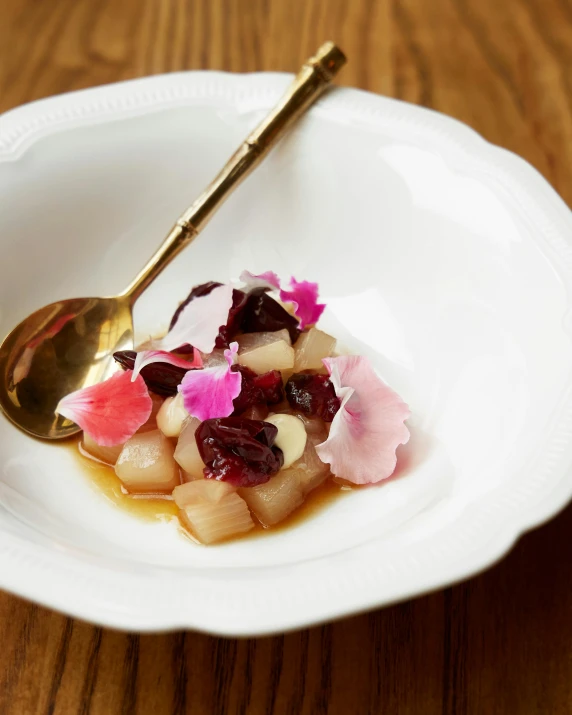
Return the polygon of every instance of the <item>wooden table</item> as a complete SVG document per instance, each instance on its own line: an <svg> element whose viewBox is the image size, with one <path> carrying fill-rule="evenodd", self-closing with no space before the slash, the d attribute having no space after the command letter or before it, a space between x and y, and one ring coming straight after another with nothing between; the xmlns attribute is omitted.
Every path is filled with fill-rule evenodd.
<svg viewBox="0 0 572 715"><path fill-rule="evenodd" d="M1 715L58 714L129 715L133 713L265 714L478 715L555 715L572 713L572 510L571 506L548 525L524 537L504 561L486 573L463 584L403 604L322 627L268 639L228 640L189 633L144 636L120 634L71 620L5 594L0 595L0 711ZM572 200L572 0L0 0L0 110L51 94L143 75L186 69L211 68L239 71L294 70L324 39L335 39L350 57L340 82L432 107L467 122L488 139L518 153L535 165L570 204Z"/></svg>

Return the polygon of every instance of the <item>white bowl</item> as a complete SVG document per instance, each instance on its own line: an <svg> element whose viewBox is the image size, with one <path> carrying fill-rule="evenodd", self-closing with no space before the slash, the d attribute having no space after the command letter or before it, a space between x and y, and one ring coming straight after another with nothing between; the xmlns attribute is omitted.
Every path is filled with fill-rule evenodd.
<svg viewBox="0 0 572 715"><path fill-rule="evenodd" d="M322 325L357 351L369 355L384 378L411 404L413 437L405 470L386 484L348 495L293 529L210 548L191 545L172 524L142 522L113 506L92 486L68 449L31 440L0 418L0 587L98 624L128 629L152 630L186 627L220 634L253 635L299 627L392 602L462 579L500 558L520 534L560 510L571 496L572 362L570 295L572 221L568 209L539 174L521 159L489 144L468 128L437 113L351 89L337 89L324 98L223 207L201 237L163 275L137 305L136 322L141 337L164 327L177 302L199 281L235 279L244 267L255 272L270 269L318 281L328 306ZM186 73L144 79L52 98L16 109L0 118L0 333L4 333L34 309L59 298L118 293L155 248L175 218L200 191L290 82L287 75Z"/></svg>

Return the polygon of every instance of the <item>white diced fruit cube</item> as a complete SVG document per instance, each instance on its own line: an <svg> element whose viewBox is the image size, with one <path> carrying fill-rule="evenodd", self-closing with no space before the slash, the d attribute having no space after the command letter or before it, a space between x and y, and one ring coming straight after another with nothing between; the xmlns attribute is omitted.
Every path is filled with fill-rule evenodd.
<svg viewBox="0 0 572 715"><path fill-rule="evenodd" d="M195 417L189 417L184 424L175 449L174 458L186 474L185 478L187 481L197 479L202 479L204 475L203 472L205 465L200 455L196 442L195 433L201 422Z"/></svg>
<svg viewBox="0 0 572 715"><path fill-rule="evenodd" d="M318 329L313 327L307 332L301 334L295 344L295 357L294 370L297 372L312 369L317 370L324 367L321 359L331 356L335 348L336 340L331 336Z"/></svg>
<svg viewBox="0 0 572 715"><path fill-rule="evenodd" d="M255 526L245 501L237 493L235 487L227 483L214 480L200 480L187 483L175 488L173 494L176 503L180 510L179 515L183 526L197 539L204 544L211 544L248 531Z"/></svg>
<svg viewBox="0 0 572 715"><path fill-rule="evenodd" d="M81 445L83 451L87 453L90 456L108 465L114 466L123 448L123 444L115 446L102 446L96 443L88 434L84 433Z"/></svg>
<svg viewBox="0 0 572 715"><path fill-rule="evenodd" d="M155 430L135 435L126 442L123 448L115 466L115 472L128 491L135 493L169 493L180 483L179 470L178 466L174 459L174 447L170 440L159 430Z"/></svg>
<svg viewBox="0 0 572 715"><path fill-rule="evenodd" d="M262 374L271 370L288 370L294 368L294 350L291 345L290 337L287 330L272 332L250 333L238 337L239 348L238 357L238 363L251 369L258 374Z"/></svg>
<svg viewBox="0 0 572 715"><path fill-rule="evenodd" d="M307 494L325 481L329 474L329 466L320 460L315 449L315 445L323 442L327 433L323 426L320 434L308 434L304 451L301 457L288 468L281 470L266 483L255 487L243 488L239 490L240 495L244 498L251 510L264 526L272 526L280 522L302 504Z"/></svg>

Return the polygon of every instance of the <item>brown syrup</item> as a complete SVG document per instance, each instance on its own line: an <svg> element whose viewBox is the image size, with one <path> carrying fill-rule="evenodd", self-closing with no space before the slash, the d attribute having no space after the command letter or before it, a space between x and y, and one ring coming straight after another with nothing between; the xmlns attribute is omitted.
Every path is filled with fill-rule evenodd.
<svg viewBox="0 0 572 715"><path fill-rule="evenodd" d="M112 467L83 456L79 450L80 437L65 443L72 452L80 470L91 483L97 491L115 506L128 512L134 517L148 521L170 521L178 517L178 508L172 499L165 495L134 495L126 493ZM228 541L242 540L289 529L316 515L334 501L348 494L352 490L348 485L337 483L330 478L320 486L311 492L301 506L279 524L270 528L265 528L254 519L255 527L244 535L229 538ZM188 536L186 532L181 525L181 530Z"/></svg>

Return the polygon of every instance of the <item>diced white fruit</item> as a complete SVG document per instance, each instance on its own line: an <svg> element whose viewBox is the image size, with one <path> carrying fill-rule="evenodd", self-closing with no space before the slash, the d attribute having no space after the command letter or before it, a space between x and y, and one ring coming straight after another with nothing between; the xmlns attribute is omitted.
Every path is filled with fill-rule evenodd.
<svg viewBox="0 0 572 715"><path fill-rule="evenodd" d="M238 363L247 367L260 374L273 370L288 370L294 367L294 350L291 346L287 330L280 331L263 333L251 333L238 337L239 344Z"/></svg>
<svg viewBox="0 0 572 715"><path fill-rule="evenodd" d="M183 508L189 504L205 501L212 503L217 503L225 497L237 491L235 486L227 482L215 480L203 480L199 482L190 482L176 486L173 491L172 495L175 502L179 508Z"/></svg>
<svg viewBox="0 0 572 715"><path fill-rule="evenodd" d="M325 428L320 434L313 433L308 433L308 437L305 449L301 458L291 466L289 470L298 482L301 490L305 496L311 491L323 483L330 474L329 465L324 463L320 460L316 451L315 446L324 442L327 438L327 432Z"/></svg>
<svg viewBox="0 0 572 715"><path fill-rule="evenodd" d="M331 356L335 347L336 339L324 332L314 327L307 332L301 334L295 344L295 361L294 368L295 372L311 369L318 370L324 367L322 362L322 358Z"/></svg>
<svg viewBox="0 0 572 715"><path fill-rule="evenodd" d="M291 341L289 333L286 329L281 329L283 330L268 332L260 332L246 333L238 337L237 340L240 349L247 350L263 347L279 340L282 340L291 346Z"/></svg>
<svg viewBox="0 0 572 715"><path fill-rule="evenodd" d="M184 406L182 393L178 393L177 395L166 399L157 413L157 426L163 433L166 437L178 437L181 433L184 421L189 416Z"/></svg>
<svg viewBox="0 0 572 715"><path fill-rule="evenodd" d="M204 475L203 472L205 465L201 457L196 443L195 434L196 430L202 422L195 417L188 417L184 424L175 449L174 457L176 461L187 474L188 478L197 479L203 479Z"/></svg>
<svg viewBox="0 0 572 715"><path fill-rule="evenodd" d="M173 456L174 448L171 442L162 432L156 430L135 435L126 442L123 448L115 466L115 472L128 491L135 493L157 493L170 492L180 483L179 470Z"/></svg>
<svg viewBox="0 0 572 715"><path fill-rule="evenodd" d="M202 543L209 544L249 531L254 525L250 512L244 500L237 494L235 489L232 485L214 480L201 480L187 483L176 488L173 492L173 496L180 509L179 515L182 523L189 532Z"/></svg>
<svg viewBox="0 0 572 715"><path fill-rule="evenodd" d="M321 435L308 435L304 452L300 458L287 469L283 469L270 479L267 483L254 487L240 489L239 493L262 524L266 526L273 526L284 519L302 504L308 493L325 481L329 473L329 466L320 461L314 447L325 439L326 430L324 428Z"/></svg>
<svg viewBox="0 0 572 715"><path fill-rule="evenodd" d="M84 433L81 445L82 451L86 453L86 456L90 457L90 456L110 466L114 466L123 448L123 444L109 447L98 445L88 434Z"/></svg>
<svg viewBox="0 0 572 715"><path fill-rule="evenodd" d="M264 526L272 526L280 522L302 504L304 498L296 480L291 477L290 470L281 470L266 483L255 487L240 488L239 493L245 501L250 509Z"/></svg>
<svg viewBox="0 0 572 715"><path fill-rule="evenodd" d="M286 469L300 458L304 452L307 436L304 424L298 417L286 414L273 414L264 419L278 428L278 433L274 443L283 453L284 457L283 469Z"/></svg>

